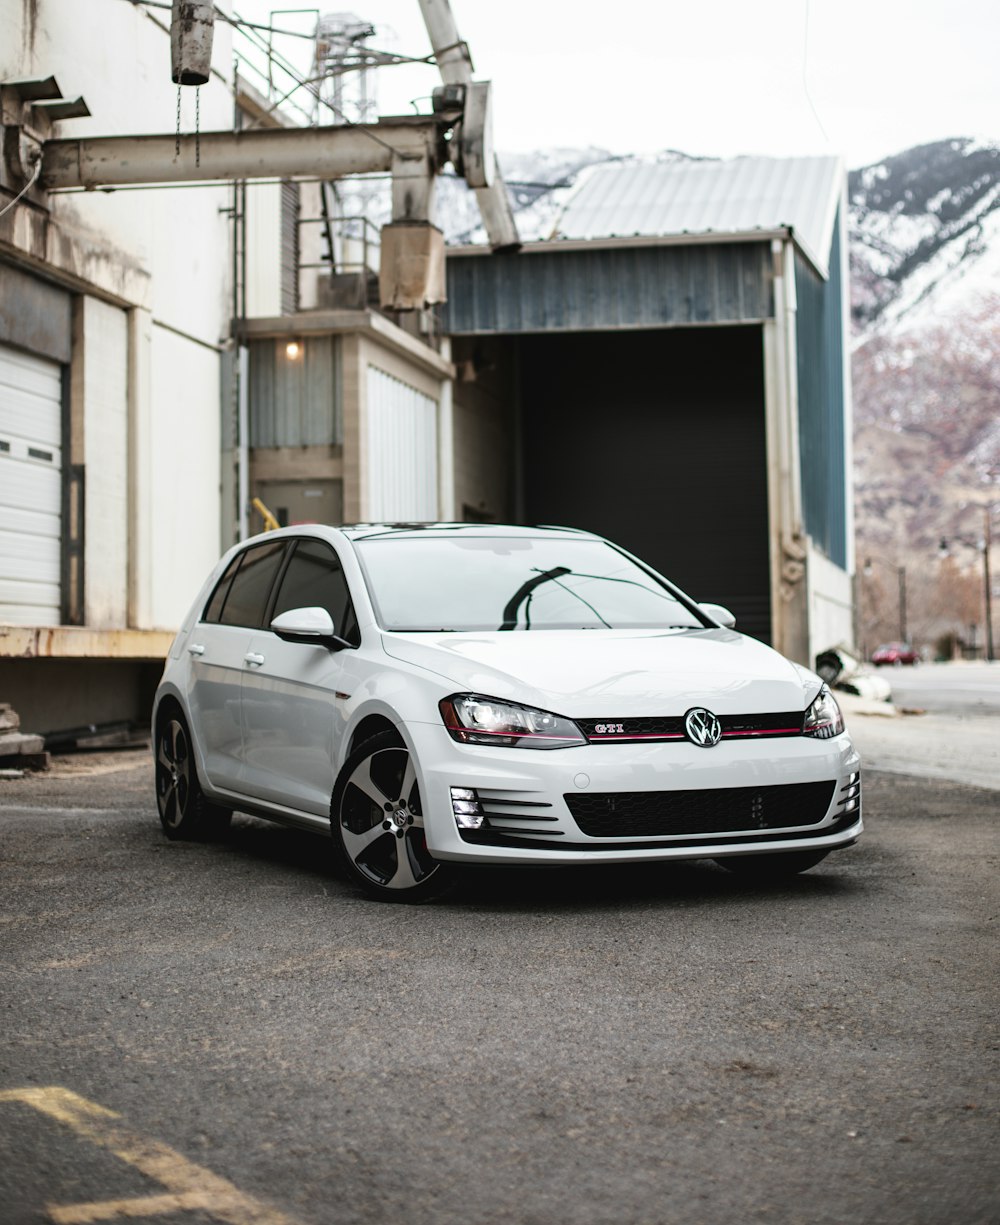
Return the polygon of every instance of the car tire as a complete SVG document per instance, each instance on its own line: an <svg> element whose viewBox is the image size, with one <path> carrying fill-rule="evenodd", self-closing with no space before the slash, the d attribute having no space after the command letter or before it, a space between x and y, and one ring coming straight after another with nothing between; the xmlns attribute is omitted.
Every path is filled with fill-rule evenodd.
<svg viewBox="0 0 1000 1225"><path fill-rule="evenodd" d="M721 857L715 860L718 865L738 876L764 881L786 878L806 871L825 859L830 851L824 850L779 853L770 853L739 856Z"/></svg>
<svg viewBox="0 0 1000 1225"><path fill-rule="evenodd" d="M348 876L372 897L382 901L400 903L419 903L437 897L455 881L452 866L433 859L427 851L422 813L414 763L410 753L395 734L386 731L361 745L347 760L335 786L331 804L331 834Z"/></svg>
<svg viewBox="0 0 1000 1225"><path fill-rule="evenodd" d="M232 811L209 801L204 794L198 777L191 737L186 721L178 709L169 709L158 718L155 746L155 779L157 806L164 834L170 840L208 840L223 835L231 822Z"/></svg>

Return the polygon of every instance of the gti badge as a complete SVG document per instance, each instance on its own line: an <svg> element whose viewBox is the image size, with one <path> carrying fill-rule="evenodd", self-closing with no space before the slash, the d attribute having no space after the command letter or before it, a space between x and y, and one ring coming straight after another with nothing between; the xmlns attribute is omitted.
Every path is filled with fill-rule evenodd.
<svg viewBox="0 0 1000 1225"><path fill-rule="evenodd" d="M712 747L718 744L722 735L722 729L718 717L711 712L704 708L693 708L685 715L684 726L688 739L693 743L702 747Z"/></svg>

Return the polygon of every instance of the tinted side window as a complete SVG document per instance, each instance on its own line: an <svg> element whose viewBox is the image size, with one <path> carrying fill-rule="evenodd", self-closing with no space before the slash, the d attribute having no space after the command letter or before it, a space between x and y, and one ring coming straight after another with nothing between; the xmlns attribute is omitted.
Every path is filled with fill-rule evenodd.
<svg viewBox="0 0 1000 1225"><path fill-rule="evenodd" d="M284 575L271 616L273 618L291 609L317 606L326 609L332 617L337 634L356 644L360 642L355 615L345 577L338 557L330 547L318 541L299 541Z"/></svg>
<svg viewBox="0 0 1000 1225"><path fill-rule="evenodd" d="M227 567L215 588L206 606L202 620L211 623L219 622L221 612L233 578L243 556L238 554Z"/></svg>
<svg viewBox="0 0 1000 1225"><path fill-rule="evenodd" d="M233 579L219 619L221 624L249 627L255 628L261 626L269 593L283 556L285 541L281 540L256 546L242 553L242 564Z"/></svg>

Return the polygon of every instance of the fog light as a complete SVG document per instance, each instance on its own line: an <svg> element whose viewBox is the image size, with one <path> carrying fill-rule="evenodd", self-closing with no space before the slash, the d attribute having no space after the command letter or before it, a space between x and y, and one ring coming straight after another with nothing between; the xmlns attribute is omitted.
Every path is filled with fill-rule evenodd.
<svg viewBox="0 0 1000 1225"><path fill-rule="evenodd" d="M838 803L843 810L845 815L859 810L861 802L861 784L860 773L855 772L849 776L846 784L839 790L844 798Z"/></svg>
<svg viewBox="0 0 1000 1225"><path fill-rule="evenodd" d="M454 787L450 788L453 812L458 828L474 830L482 828L486 819L476 791L469 788Z"/></svg>

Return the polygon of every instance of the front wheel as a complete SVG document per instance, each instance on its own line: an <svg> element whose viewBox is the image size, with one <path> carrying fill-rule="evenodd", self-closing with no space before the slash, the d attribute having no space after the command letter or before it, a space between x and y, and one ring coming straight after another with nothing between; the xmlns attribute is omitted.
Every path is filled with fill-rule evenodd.
<svg viewBox="0 0 1000 1225"><path fill-rule="evenodd" d="M159 719L157 727L155 775L157 806L164 834L171 840L194 839L208 839L222 835L228 827L232 816L231 811L211 803L205 796L200 785L188 728L179 710L169 712Z"/></svg>
<svg viewBox="0 0 1000 1225"><path fill-rule="evenodd" d="M335 788L331 806L331 832L349 874L370 896L384 901L412 903L424 901L442 892L452 883L453 873L449 866L434 859L428 852L414 762L408 750L390 733L383 733L362 745L346 763Z"/></svg>
<svg viewBox="0 0 1000 1225"><path fill-rule="evenodd" d="M717 864L736 875L761 881L778 880L804 872L819 863L830 853L826 850L757 854L739 856L721 857L715 860Z"/></svg>

